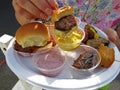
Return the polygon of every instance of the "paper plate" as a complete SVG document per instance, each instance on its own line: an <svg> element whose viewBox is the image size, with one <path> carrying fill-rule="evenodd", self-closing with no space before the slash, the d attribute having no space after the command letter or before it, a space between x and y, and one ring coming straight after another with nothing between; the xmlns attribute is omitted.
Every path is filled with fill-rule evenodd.
<svg viewBox="0 0 120 90"><path fill-rule="evenodd" d="M101 87L102 87L107 84L114 80L119 73L120 71L120 63L115 61L110 68L107 69L103 68L98 68L93 72L89 75L79 75L75 74L73 75L71 70L70 69L66 63L66 65L64 69L58 76L54 77L47 77L43 75L40 74L39 70L36 69L32 61L32 57L23 57L14 52L13 47L12 49L12 45L14 41L15 40L11 41L8 47L5 55L6 57L7 64L12 71L20 78L31 84L35 86L42 87L42 88L50 90L50 89L54 90L58 89L63 90L80 90L78 89L83 90L97 89ZM113 48L115 51L115 58L116 60L120 59L120 54L116 46L112 43L110 43L109 47ZM102 31L95 27L99 34L101 36L105 38L107 38L107 37ZM85 24L86 23L81 23L80 27L84 28ZM74 56L74 53L70 52L69 51L68 55L73 56ZM68 60L71 58L67 58Z"/></svg>

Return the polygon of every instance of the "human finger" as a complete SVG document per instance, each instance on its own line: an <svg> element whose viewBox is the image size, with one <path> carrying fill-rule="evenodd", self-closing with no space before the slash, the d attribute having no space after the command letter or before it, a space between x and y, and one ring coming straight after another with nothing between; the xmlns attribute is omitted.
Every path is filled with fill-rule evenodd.
<svg viewBox="0 0 120 90"><path fill-rule="evenodd" d="M23 16L19 16L21 15L19 13L15 13L16 18L19 23L19 24L23 25L30 22L31 19L27 17Z"/></svg>
<svg viewBox="0 0 120 90"><path fill-rule="evenodd" d="M58 2L57 4L56 0L46 0L53 10L57 9L58 7Z"/></svg>
<svg viewBox="0 0 120 90"><path fill-rule="evenodd" d="M119 37L120 39L120 27L118 27L117 30L116 30Z"/></svg>
<svg viewBox="0 0 120 90"><path fill-rule="evenodd" d="M19 6L15 1L16 0L12 0L14 1L12 3L15 11L15 15L17 20L20 24L24 24L29 22L34 19L37 18L36 16L30 13L24 9ZM40 18L42 19L46 19L48 16L42 13L40 13Z"/></svg>
<svg viewBox="0 0 120 90"><path fill-rule="evenodd" d="M33 19L34 17L35 16L26 11L18 5L15 1L16 0L12 0L14 1L12 2L15 12L15 16L18 22L22 25L31 21L32 17Z"/></svg>
<svg viewBox="0 0 120 90"><path fill-rule="evenodd" d="M109 40L113 42L115 42L116 41L118 36L116 31L111 28L107 28L103 30L108 36Z"/></svg>
<svg viewBox="0 0 120 90"><path fill-rule="evenodd" d="M42 16L47 17L49 16L44 13L39 9L29 0L15 0L13 1L17 1L16 2L19 6L27 11L31 14L35 16L37 17L35 18L40 18L40 19L44 17Z"/></svg>
<svg viewBox="0 0 120 90"><path fill-rule="evenodd" d="M33 15L32 17L30 13L23 10L22 13L16 12L15 15L18 22L22 25L30 22L35 20L35 17ZM43 18L47 18L45 17L43 16Z"/></svg>
<svg viewBox="0 0 120 90"><path fill-rule="evenodd" d="M45 1L47 0L30 0L35 6L48 15L51 15L53 11L49 4Z"/></svg>

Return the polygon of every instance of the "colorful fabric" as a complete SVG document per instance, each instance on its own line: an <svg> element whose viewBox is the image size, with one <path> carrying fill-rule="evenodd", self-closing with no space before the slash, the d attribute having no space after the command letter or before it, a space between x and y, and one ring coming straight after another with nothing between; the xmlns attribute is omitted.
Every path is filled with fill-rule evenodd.
<svg viewBox="0 0 120 90"><path fill-rule="evenodd" d="M114 29L118 23L119 21L120 23L120 0L56 0L60 3L62 1L61 5L60 6L60 7L64 5L69 5L74 6L75 10L75 15L81 18L81 20L94 25L101 29L102 30L107 27L110 27Z"/></svg>

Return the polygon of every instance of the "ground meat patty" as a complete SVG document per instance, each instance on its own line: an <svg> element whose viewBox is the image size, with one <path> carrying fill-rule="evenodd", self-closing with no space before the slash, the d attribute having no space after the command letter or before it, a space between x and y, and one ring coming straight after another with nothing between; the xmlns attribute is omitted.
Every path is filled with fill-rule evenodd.
<svg viewBox="0 0 120 90"><path fill-rule="evenodd" d="M69 15L69 16L64 17L59 20L60 21L55 22L55 28L60 30L64 30L62 31L66 30L70 30L73 26L77 25L77 23L74 16L73 15Z"/></svg>
<svg viewBox="0 0 120 90"><path fill-rule="evenodd" d="M24 48L21 48L23 47L16 42L18 41L15 41L14 45L14 49L17 51L28 53L33 53L33 52L38 50L39 48L43 48L45 46L32 46ZM56 44L52 37L51 36L51 40L47 42L47 44L46 45L52 42L52 46L55 46Z"/></svg>
<svg viewBox="0 0 120 90"><path fill-rule="evenodd" d="M14 49L17 51L28 53L32 53L39 48L41 48L37 46L25 47L27 48L22 48L21 45L19 45L15 40Z"/></svg>

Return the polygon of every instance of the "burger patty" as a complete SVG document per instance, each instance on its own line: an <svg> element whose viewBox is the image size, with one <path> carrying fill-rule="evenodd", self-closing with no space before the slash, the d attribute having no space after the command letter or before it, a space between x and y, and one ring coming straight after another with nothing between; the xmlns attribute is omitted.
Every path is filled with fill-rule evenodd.
<svg viewBox="0 0 120 90"><path fill-rule="evenodd" d="M77 23L75 17L73 15L69 15L69 16L64 17L59 20L60 21L55 22L55 28L63 31L70 30L71 30L73 26L77 25Z"/></svg>
<svg viewBox="0 0 120 90"><path fill-rule="evenodd" d="M32 52L39 50L37 49L41 48L45 46L32 46L24 48L21 48L23 47L16 42L18 41L15 41L14 48L17 52L18 51L28 53L34 53ZM48 41L46 45L52 42L52 46L55 46L56 44L52 37L51 37L50 41Z"/></svg>
<svg viewBox="0 0 120 90"><path fill-rule="evenodd" d="M14 49L17 51L28 53L32 53L39 48L41 47L38 46L34 46L23 48L21 47L23 46L19 45L15 40Z"/></svg>

